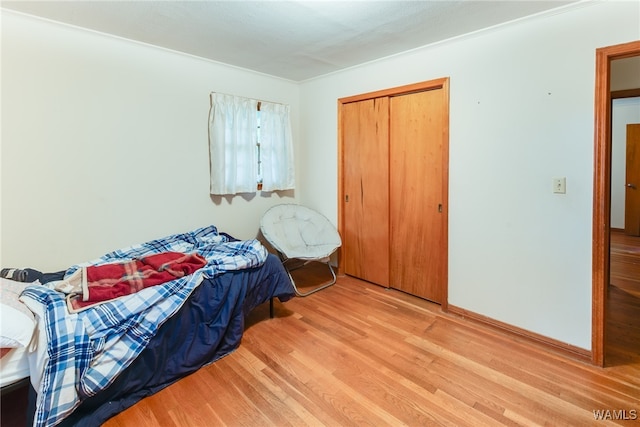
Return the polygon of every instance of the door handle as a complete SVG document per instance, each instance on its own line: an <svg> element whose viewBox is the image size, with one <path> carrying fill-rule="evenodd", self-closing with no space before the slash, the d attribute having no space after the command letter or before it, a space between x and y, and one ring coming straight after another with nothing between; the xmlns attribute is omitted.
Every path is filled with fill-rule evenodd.
<svg viewBox="0 0 640 427"><path fill-rule="evenodd" d="M632 189L636 189L636 185L629 183L626 184L627 187Z"/></svg>

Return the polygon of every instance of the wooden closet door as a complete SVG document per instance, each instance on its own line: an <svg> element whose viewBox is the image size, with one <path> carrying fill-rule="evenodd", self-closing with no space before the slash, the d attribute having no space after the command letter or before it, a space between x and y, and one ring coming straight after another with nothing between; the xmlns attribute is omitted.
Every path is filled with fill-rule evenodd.
<svg viewBox="0 0 640 427"><path fill-rule="evenodd" d="M625 233L634 236L640 236L640 124L627 124L626 145L626 169L625 213Z"/></svg>
<svg viewBox="0 0 640 427"><path fill-rule="evenodd" d="M345 273L386 287L389 286L389 151L389 129L388 125L389 97L379 98L347 103L342 106L343 176L344 201L342 199L344 220L342 258Z"/></svg>
<svg viewBox="0 0 640 427"><path fill-rule="evenodd" d="M390 286L403 291L441 304L446 294L446 276L447 260L445 199L446 193L445 166L447 158L444 149L448 150L448 120L446 91L441 88L392 97L390 101L390 225L391 240L390 259Z"/></svg>

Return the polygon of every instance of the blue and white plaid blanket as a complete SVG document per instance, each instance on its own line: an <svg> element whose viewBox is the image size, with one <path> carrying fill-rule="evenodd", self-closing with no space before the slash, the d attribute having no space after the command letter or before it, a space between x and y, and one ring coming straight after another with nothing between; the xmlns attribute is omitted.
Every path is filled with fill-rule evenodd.
<svg viewBox="0 0 640 427"><path fill-rule="evenodd" d="M74 314L68 312L64 295L43 286L31 286L26 288L20 298L28 305L40 305L48 342L47 359L36 404L34 426L53 426L60 422L76 408L82 400L106 388L142 351L164 321L176 312L204 278L210 278L227 271L256 267L263 264L268 253L258 240L234 241L219 233L213 225L190 232L170 236L109 253L94 261L72 267L66 273L66 277L83 265L100 265L168 251L191 253L196 251L207 260L207 265L193 274L159 285L144 289L137 293L106 302Z"/></svg>

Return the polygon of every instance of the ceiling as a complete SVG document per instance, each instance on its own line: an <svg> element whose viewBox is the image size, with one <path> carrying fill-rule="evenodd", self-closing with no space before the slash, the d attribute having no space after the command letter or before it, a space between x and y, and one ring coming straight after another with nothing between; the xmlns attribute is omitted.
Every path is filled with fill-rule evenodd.
<svg viewBox="0 0 640 427"><path fill-rule="evenodd" d="M486 1L472 0L433 0L411 1L404 0L314 1L243 1L239 0L213 1L122 1L2 1L0 5L5 8L185 53L295 81L301 81L426 45L566 5L576 1L550 0L527 1L513 0Z"/></svg>

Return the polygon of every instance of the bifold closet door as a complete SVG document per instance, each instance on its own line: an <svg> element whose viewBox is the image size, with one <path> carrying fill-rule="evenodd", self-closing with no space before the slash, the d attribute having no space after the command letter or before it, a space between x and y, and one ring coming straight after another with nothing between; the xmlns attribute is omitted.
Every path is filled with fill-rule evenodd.
<svg viewBox="0 0 640 427"><path fill-rule="evenodd" d="M389 97L371 99L343 104L341 112L343 147L343 183L344 189L343 212L344 220L342 258L345 273L386 287L389 286L389 126Z"/></svg>
<svg viewBox="0 0 640 427"><path fill-rule="evenodd" d="M446 189L444 151L447 147L447 102L446 91L442 88L390 97L390 287L442 304L446 288L446 226L445 197Z"/></svg>

